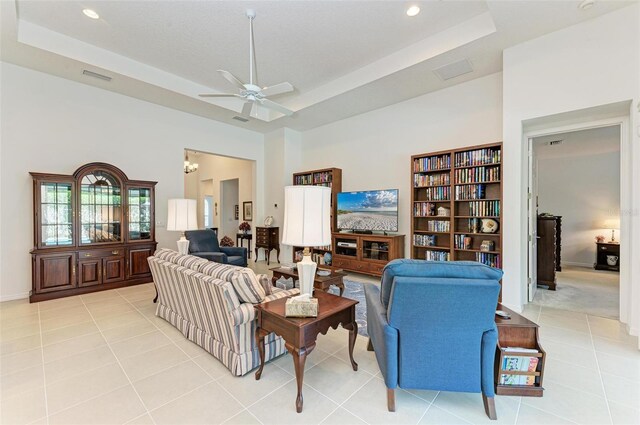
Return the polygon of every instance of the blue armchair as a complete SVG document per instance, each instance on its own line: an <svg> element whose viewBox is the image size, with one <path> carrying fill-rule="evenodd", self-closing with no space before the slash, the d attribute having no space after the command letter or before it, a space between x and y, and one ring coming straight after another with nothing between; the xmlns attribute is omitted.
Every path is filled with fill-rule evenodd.
<svg viewBox="0 0 640 425"><path fill-rule="evenodd" d="M388 411L395 411L395 388L467 392L481 392L486 412L490 419L496 419L493 369L498 334L494 318L503 272L476 262L429 262L421 260L393 260L385 267L380 287L365 284L365 292L367 308L367 328L369 336L369 350L373 349L387 388Z"/></svg>
<svg viewBox="0 0 640 425"><path fill-rule="evenodd" d="M189 241L189 254L191 254L212 261L225 264L229 264L243 267L247 267L247 249L242 247L220 247L218 242L217 233L210 229L187 231L184 234Z"/></svg>

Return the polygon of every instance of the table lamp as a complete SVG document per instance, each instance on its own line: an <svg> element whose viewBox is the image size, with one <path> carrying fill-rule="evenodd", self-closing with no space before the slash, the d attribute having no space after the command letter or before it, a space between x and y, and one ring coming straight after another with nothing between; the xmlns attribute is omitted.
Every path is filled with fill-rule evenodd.
<svg viewBox="0 0 640 425"><path fill-rule="evenodd" d="M615 229L619 229L620 227L620 219L618 218L610 218L605 220L604 227L607 229L611 229L612 234L610 243L611 242L616 242L615 239Z"/></svg>
<svg viewBox="0 0 640 425"><path fill-rule="evenodd" d="M178 251L180 254L184 255L188 254L189 241L185 237L185 231L190 230L195 230L198 228L197 223L197 202L193 199L168 199L168 210L167 231L181 231L183 236L177 241Z"/></svg>
<svg viewBox="0 0 640 425"><path fill-rule="evenodd" d="M331 241L330 213L331 209L331 188L321 186L302 186L285 186L284 217L282 244L293 246L304 247L303 260L297 263L297 268L300 281L300 294L312 296L314 279L317 266L311 259L309 247L329 245Z"/></svg>

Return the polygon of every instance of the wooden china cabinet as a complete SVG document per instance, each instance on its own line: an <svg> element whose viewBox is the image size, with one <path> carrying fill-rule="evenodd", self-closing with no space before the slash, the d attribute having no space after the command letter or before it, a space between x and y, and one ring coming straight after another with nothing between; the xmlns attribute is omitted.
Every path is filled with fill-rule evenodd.
<svg viewBox="0 0 640 425"><path fill-rule="evenodd" d="M155 233L155 182L131 180L117 167L103 163L90 163L81 167L72 175L62 175L32 172L34 209L34 247L31 251L32 259L32 287L30 301L34 302L149 282L153 279L146 259L153 254L156 248Z"/></svg>

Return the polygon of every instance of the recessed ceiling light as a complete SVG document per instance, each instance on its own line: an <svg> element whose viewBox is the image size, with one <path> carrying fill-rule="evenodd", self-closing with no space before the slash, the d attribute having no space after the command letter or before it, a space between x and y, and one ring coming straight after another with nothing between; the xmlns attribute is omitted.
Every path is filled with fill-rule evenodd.
<svg viewBox="0 0 640 425"><path fill-rule="evenodd" d="M420 7L413 5L407 9L406 14L411 17L418 15L420 12Z"/></svg>
<svg viewBox="0 0 640 425"><path fill-rule="evenodd" d="M91 9L85 8L84 10L83 8L83 13L88 17L92 19L99 19L99 14L95 11Z"/></svg>
<svg viewBox="0 0 640 425"><path fill-rule="evenodd" d="M595 3L595 1L593 0L584 0L578 5L579 9L583 10L587 10L593 7Z"/></svg>

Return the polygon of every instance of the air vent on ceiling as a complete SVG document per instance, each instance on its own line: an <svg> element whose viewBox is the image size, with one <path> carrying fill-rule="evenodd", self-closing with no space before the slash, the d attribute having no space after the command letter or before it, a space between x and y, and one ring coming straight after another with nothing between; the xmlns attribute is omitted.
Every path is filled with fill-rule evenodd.
<svg viewBox="0 0 640 425"><path fill-rule="evenodd" d="M559 140L555 140L548 142L548 145L551 146L559 145L563 143L563 139L557 139Z"/></svg>
<svg viewBox="0 0 640 425"><path fill-rule="evenodd" d="M249 119L239 116L234 116L232 119L243 122L248 122L249 120Z"/></svg>
<svg viewBox="0 0 640 425"><path fill-rule="evenodd" d="M84 69L82 73L84 75L92 77L106 81L111 81L112 79L111 77L94 72Z"/></svg>
<svg viewBox="0 0 640 425"><path fill-rule="evenodd" d="M443 66L432 71L438 76L438 77L444 81L463 75L474 71L470 62L466 59L462 59L462 60Z"/></svg>

